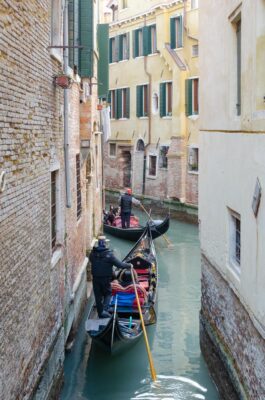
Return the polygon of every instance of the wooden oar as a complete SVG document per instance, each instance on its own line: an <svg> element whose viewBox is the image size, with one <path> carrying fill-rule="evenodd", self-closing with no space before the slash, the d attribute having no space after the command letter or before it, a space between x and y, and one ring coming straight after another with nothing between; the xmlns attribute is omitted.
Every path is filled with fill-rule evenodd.
<svg viewBox="0 0 265 400"><path fill-rule="evenodd" d="M153 381L156 381L156 373L153 362L152 355L151 353L148 339L145 325L143 317L140 303L137 290L134 274L133 267L131 267L131 274L135 292L137 304L141 321L143 331L144 335L147 352L150 366L151 376Z"/></svg>
<svg viewBox="0 0 265 400"><path fill-rule="evenodd" d="M118 299L118 294L116 294L115 304L113 318L112 332L111 341L111 349L113 346L114 339L114 335L116 320L117 309Z"/></svg>
<svg viewBox="0 0 265 400"><path fill-rule="evenodd" d="M160 235L162 236L168 245L169 248L174 248L174 246L165 234ZM151 221L151 217L150 215L145 208L141 202L140 205L144 211L148 216Z"/></svg>

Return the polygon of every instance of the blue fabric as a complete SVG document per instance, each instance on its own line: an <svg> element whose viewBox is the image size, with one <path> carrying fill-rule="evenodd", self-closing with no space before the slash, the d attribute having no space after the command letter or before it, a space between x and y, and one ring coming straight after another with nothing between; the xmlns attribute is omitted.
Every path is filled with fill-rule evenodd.
<svg viewBox="0 0 265 400"><path fill-rule="evenodd" d="M118 306L126 306L130 307L133 305L136 298L134 293L118 293ZM112 306L115 305L116 299L116 295L114 296L112 296L111 303L110 303Z"/></svg>

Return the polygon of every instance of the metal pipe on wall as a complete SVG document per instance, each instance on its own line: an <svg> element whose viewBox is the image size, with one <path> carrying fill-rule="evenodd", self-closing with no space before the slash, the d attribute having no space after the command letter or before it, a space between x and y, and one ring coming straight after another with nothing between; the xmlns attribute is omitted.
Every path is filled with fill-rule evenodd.
<svg viewBox="0 0 265 400"><path fill-rule="evenodd" d="M64 89L64 147L65 169L65 174L66 196L66 207L71 209L71 203L72 201L71 197L70 182L70 175L69 152L69 126L68 122L69 116L69 89ZM67 74L68 70L68 48L65 46L68 46L68 0L65 0L63 15L63 66L64 74Z"/></svg>

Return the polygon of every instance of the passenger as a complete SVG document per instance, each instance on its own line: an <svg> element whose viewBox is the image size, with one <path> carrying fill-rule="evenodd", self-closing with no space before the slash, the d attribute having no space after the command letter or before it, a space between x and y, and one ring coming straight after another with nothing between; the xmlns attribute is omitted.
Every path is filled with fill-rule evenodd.
<svg viewBox="0 0 265 400"><path fill-rule="evenodd" d="M133 204L137 206L141 204L141 202L133 197L132 195L132 191L129 187L126 191L126 193L122 195L120 199L121 215L122 228L130 228L130 221L132 206Z"/></svg>
<svg viewBox="0 0 265 400"><path fill-rule="evenodd" d="M107 318L112 316L107 310L111 299L111 284L113 273L113 266L115 266L122 269L131 268L131 264L126 263L122 262L116 258L111 250L107 248L107 245L105 236L99 236L97 245L93 247L89 257L92 266L93 286L97 310L99 318Z"/></svg>

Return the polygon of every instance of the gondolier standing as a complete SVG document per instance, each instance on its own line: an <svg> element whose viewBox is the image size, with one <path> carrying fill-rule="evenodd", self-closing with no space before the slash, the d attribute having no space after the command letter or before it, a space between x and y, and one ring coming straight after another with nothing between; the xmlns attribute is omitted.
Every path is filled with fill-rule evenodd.
<svg viewBox="0 0 265 400"><path fill-rule="evenodd" d="M99 236L97 246L94 246L91 252L89 257L92 267L93 283L93 287L95 298L97 310L99 318L107 318L111 316L107 311L110 301L111 297L111 293L112 267L115 266L122 269L131 268L131 264L126 263L122 262L116 258L111 250L107 248L106 240L105 236Z"/></svg>
<svg viewBox="0 0 265 400"><path fill-rule="evenodd" d="M132 205L139 205L141 204L139 200L135 199L132 195L132 191L129 187L126 191L126 193L122 195L120 199L121 215L122 228L130 228L130 221Z"/></svg>

